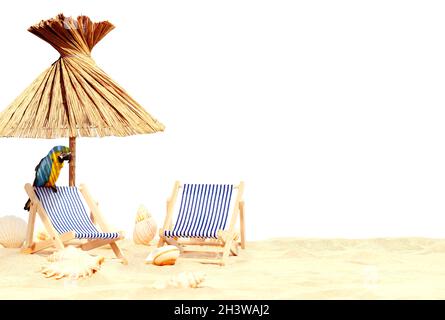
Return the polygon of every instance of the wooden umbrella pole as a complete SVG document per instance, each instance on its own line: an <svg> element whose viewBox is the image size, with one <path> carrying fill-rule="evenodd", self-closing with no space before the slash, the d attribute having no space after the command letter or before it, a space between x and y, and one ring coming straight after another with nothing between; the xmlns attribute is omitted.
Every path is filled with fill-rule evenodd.
<svg viewBox="0 0 445 320"><path fill-rule="evenodd" d="M69 140L69 146L71 154L71 160L69 164L69 185L71 186L75 186L75 182L76 174L75 175L76 167L76 137L70 137Z"/></svg>

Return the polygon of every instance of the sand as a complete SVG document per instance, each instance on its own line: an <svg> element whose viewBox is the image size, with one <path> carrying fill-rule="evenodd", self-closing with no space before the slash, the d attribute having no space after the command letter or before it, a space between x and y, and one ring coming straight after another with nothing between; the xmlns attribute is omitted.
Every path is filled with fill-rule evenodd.
<svg viewBox="0 0 445 320"><path fill-rule="evenodd" d="M445 299L445 240L417 238L352 240L334 239L299 239L292 238L249 242L247 248L237 257L231 257L226 266L210 265L179 259L176 265L159 267L144 264L144 259L154 246L135 245L131 240L120 241L124 253L129 261L129 265L123 265L113 258L112 250L104 248L95 250L90 253L104 255L106 259L100 270L89 278L78 280L57 280L45 278L38 270L46 263L47 252L30 255L21 254L18 249L0 249L0 299L223 299ZM208 274L200 289L153 289L155 281L164 279L183 271L202 271Z"/></svg>

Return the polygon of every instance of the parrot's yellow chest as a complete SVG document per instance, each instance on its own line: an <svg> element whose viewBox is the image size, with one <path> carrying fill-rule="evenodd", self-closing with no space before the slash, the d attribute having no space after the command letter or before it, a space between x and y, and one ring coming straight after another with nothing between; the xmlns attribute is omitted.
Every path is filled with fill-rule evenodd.
<svg viewBox="0 0 445 320"><path fill-rule="evenodd" d="M51 187L56 185L55 184L59 176L61 169L63 168L64 162L59 162L56 155L54 154L52 161L52 164L50 176L45 186L47 187Z"/></svg>

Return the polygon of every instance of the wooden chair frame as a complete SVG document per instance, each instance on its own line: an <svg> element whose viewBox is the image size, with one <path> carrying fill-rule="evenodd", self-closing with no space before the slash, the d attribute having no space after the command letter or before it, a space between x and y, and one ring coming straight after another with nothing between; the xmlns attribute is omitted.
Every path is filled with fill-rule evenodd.
<svg viewBox="0 0 445 320"><path fill-rule="evenodd" d="M172 231L173 210L178 196L179 190L183 187L179 181L176 181L171 194L167 201L166 208L167 212L163 227L159 231L160 238L158 243L158 247L168 244L177 246L183 252L199 252L218 253L223 255L215 259L201 259L187 258L187 260L192 260L203 263L213 263L225 265L229 255L238 255L238 247L245 249L245 216L243 195L244 189L244 181L233 188L238 190L229 224L227 230L218 230L218 239L205 239L205 242L200 238L173 238L164 236L165 231ZM239 235L235 229L238 218L240 223Z"/></svg>
<svg viewBox="0 0 445 320"><path fill-rule="evenodd" d="M65 243L75 239L75 232L73 231L61 234L58 233L52 224L46 211L37 196L32 185L27 182L25 189L31 201L31 205L29 215L29 219L27 229L27 235L22 250L23 253L31 254L53 246L57 249L62 249L65 247ZM94 201L85 185L81 184L79 189L91 211L91 217L94 224L99 226L103 232L112 232L103 218L103 216L96 202ZM123 232L119 231L119 237L114 239L99 239L89 240L77 246L86 251L109 244L117 258L121 260L123 264L127 264L127 260L123 255L120 249L116 243L116 241L123 239ZM45 228L50 235L51 239L43 241L34 242L33 237L35 225L35 221L37 214L38 214Z"/></svg>

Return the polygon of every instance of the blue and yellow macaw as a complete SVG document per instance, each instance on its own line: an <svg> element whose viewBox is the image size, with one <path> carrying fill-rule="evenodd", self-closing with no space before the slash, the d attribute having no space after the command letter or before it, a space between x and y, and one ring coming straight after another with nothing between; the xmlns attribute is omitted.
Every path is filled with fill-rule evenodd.
<svg viewBox="0 0 445 320"><path fill-rule="evenodd" d="M32 186L43 187L50 187L54 192L58 192L55 184L59 176L60 172L64 165L64 161L71 161L71 153L69 148L65 146L57 146L52 148L48 154L43 158L41 160L35 169L35 179ZM30 201L29 198L25 205L24 209L29 211L30 207Z"/></svg>

